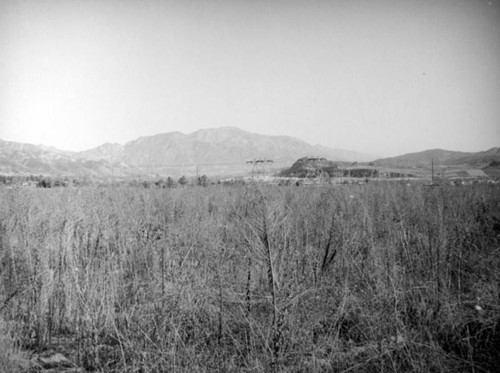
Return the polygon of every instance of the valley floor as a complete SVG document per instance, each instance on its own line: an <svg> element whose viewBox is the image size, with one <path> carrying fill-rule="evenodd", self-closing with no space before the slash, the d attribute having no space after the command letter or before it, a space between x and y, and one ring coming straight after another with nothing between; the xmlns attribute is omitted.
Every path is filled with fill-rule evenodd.
<svg viewBox="0 0 500 373"><path fill-rule="evenodd" d="M398 182L336 185L319 188L302 188L254 183L250 185L216 185L170 189L134 187L0 188L0 371L13 372L42 371L160 372L244 371L375 372L494 371L500 366L500 184L480 184L427 188L421 183Z"/></svg>

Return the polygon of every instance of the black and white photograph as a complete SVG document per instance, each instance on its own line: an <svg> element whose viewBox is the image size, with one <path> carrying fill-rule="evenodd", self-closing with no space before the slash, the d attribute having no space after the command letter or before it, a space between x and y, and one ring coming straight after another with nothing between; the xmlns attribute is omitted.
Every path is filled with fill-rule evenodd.
<svg viewBox="0 0 500 373"><path fill-rule="evenodd" d="M0 0L0 373L309 372L359 373L366 372L500 372L500 0Z"/></svg>

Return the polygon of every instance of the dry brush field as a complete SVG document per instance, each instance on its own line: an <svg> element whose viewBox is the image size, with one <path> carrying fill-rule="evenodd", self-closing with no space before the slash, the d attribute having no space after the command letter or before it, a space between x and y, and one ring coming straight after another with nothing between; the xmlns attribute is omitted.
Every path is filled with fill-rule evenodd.
<svg viewBox="0 0 500 373"><path fill-rule="evenodd" d="M494 185L428 188L418 185L380 183L376 185L305 188L268 186L216 186L169 189L118 188L0 189L0 370L13 371L30 370L28 354L54 348L83 370L108 372L227 371L394 372L493 371L500 366L500 186Z"/></svg>

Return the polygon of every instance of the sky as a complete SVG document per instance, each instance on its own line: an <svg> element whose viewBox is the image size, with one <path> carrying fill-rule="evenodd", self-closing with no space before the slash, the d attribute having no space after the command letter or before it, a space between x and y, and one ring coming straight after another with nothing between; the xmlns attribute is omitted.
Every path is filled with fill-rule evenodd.
<svg viewBox="0 0 500 373"><path fill-rule="evenodd" d="M331 0L230 0L135 1L89 0L1 0L0 5L0 139L52 146L66 150L84 150L109 142L122 144L140 137L175 131L190 133L203 128L234 126L254 133L293 136L311 143L383 156L388 156L436 148L465 151L481 151L500 145L500 0Z"/></svg>

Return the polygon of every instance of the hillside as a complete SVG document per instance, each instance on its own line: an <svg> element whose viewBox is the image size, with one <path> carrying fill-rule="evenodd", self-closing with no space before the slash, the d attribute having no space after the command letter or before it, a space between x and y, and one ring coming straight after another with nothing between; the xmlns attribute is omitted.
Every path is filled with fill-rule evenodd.
<svg viewBox="0 0 500 373"><path fill-rule="evenodd" d="M330 176L335 176L339 171L337 163L328 160L324 158L308 157L304 157L299 159L288 169L286 169L281 172L281 176L288 177L298 177L302 178L307 177L317 177L322 174L326 174Z"/></svg>
<svg viewBox="0 0 500 373"><path fill-rule="evenodd" d="M0 173L6 175L40 175L83 176L104 177L113 175L116 176L129 176L138 172L128 165L120 164L112 164L106 160L98 159L90 159L75 157L73 153L47 147L6 141L0 140Z"/></svg>
<svg viewBox="0 0 500 373"><path fill-rule="evenodd" d="M272 166L276 168L291 165L296 159L306 156L319 156L338 161L367 159L366 155L354 152L310 144L297 138L285 136L269 136L252 133L233 127L224 127L212 129L203 129L190 134L174 132L138 138L125 144L107 143L86 151L76 152L63 151L41 145L24 144L4 141L0 141L0 173L9 174L78 175L102 177L158 174L164 176L194 175L199 172L211 175L245 174L249 172L247 161L258 159L273 160Z"/></svg>
<svg viewBox="0 0 500 373"><path fill-rule="evenodd" d="M80 152L63 151L41 145L25 144L0 140L0 174L27 174L91 176L97 177L155 175L179 177L185 175L206 174L212 176L243 175L252 171L248 161L263 159L274 161L268 165L275 170L292 165L297 159L312 158L323 158L336 163L368 160L366 154L309 144L302 140L287 136L269 136L249 132L233 127L220 127L222 128L202 129L190 134L172 132L138 138L125 144L107 143L92 149ZM458 152L436 149L377 160L372 163L377 167L398 168L429 167L432 159L435 165L466 165L476 168L486 168L491 162L500 161L500 147L475 153ZM496 173L496 169L491 168L490 173Z"/></svg>
<svg viewBox="0 0 500 373"><path fill-rule="evenodd" d="M496 178L500 178L500 161L491 161L487 166L482 168L482 171L487 175L490 177Z"/></svg>
<svg viewBox="0 0 500 373"><path fill-rule="evenodd" d="M492 149L485 151L473 153L469 152L461 152L438 149L428 150L420 152L406 154L399 156L374 160L373 165L381 167L405 168L412 167L426 167L430 165L432 161L437 165L468 165L473 166L482 165L486 165L490 162L496 160L500 160L500 148L492 148Z"/></svg>
<svg viewBox="0 0 500 373"><path fill-rule="evenodd" d="M100 147L84 152L84 156L94 159L115 159L128 164L141 167L157 167L179 165L207 165L244 163L249 160L260 158L271 159L278 163L289 163L300 157L307 155L324 156L338 161L367 159L365 155L349 151L334 149L317 145L311 145L299 139L286 136L269 136L252 133L233 127L222 127L211 129L203 129L190 134L183 134L179 132L174 132L139 138L120 147Z"/></svg>
<svg viewBox="0 0 500 373"><path fill-rule="evenodd" d="M464 156L452 159L446 163L452 165L464 164L476 166L486 166L493 162L500 162L500 147L495 147L485 151L474 153L470 153Z"/></svg>
<svg viewBox="0 0 500 373"><path fill-rule="evenodd" d="M111 162L115 161L121 157L123 150L123 145L118 144L114 143L113 144L109 143L104 144L92 149L76 153L74 156L80 159L95 160L105 160Z"/></svg>

